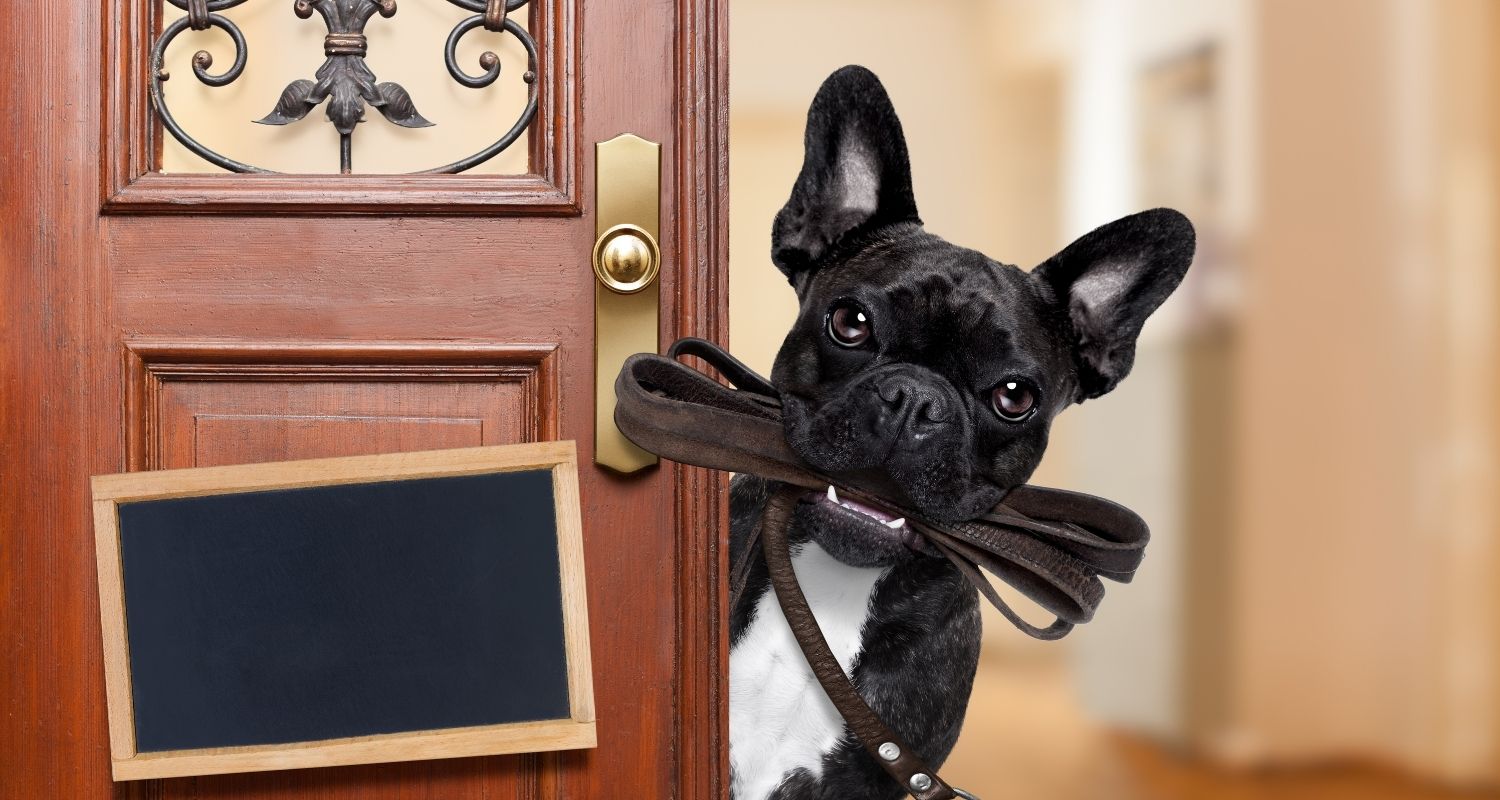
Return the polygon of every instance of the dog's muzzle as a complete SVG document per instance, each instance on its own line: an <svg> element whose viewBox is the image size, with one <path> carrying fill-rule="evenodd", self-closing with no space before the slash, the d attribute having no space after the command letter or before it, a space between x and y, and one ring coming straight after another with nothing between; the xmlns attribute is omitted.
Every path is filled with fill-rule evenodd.
<svg viewBox="0 0 1500 800"><path fill-rule="evenodd" d="M971 460L960 455L973 451L974 424L953 386L945 378L917 365L893 364L865 373L819 404L795 395L779 396L786 442L800 459L831 483L852 483L862 486L868 493L916 510L930 520L951 521L975 518L998 504L1003 493Z"/></svg>

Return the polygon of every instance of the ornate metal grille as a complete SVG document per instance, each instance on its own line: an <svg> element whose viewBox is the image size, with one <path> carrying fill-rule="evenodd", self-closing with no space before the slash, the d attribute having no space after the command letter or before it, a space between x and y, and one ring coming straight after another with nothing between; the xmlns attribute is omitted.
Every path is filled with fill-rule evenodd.
<svg viewBox="0 0 1500 800"><path fill-rule="evenodd" d="M304 20L318 12L328 29L323 44L327 59L312 78L294 80L283 91L273 110L258 123L281 126L300 120L326 101L326 115L340 135L340 172L352 173L352 139L356 124L364 119L366 107L373 107L391 123L412 129L433 125L418 112L408 91L396 82L378 82L365 60L367 48L364 26L377 12L385 19L397 14L397 0L293 0L293 12ZM170 76L163 63L168 46L184 30L222 29L235 46L235 61L224 73L210 74L214 59L208 51L198 50L192 58L192 71L200 82L215 88L233 83L245 70L249 47L236 23L217 12L243 4L248 0L165 0L188 14L165 27L152 50L150 99L164 129L196 155L221 168L240 173L269 173L274 172L227 157L200 143L177 123L167 104L164 87ZM482 73L468 74L457 62L457 46L464 35L477 28L513 35L526 51L527 71L521 76L528 88L528 101L513 125L496 141L473 155L422 173L460 173L485 162L515 142L535 118L538 102L538 54L536 42L510 15L530 0L445 0L475 14L459 22L448 37L443 51L447 70L454 80L466 87L480 89L494 84L501 75L500 57L488 50L478 58Z"/></svg>

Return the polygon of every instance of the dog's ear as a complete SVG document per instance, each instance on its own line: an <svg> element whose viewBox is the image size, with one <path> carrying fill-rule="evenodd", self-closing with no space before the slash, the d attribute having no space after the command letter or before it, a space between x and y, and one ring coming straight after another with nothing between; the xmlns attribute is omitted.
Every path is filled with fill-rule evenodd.
<svg viewBox="0 0 1500 800"><path fill-rule="evenodd" d="M825 79L810 107L806 128L804 162L789 199L773 221L772 260L798 288L809 271L838 243L857 233L904 221L920 222L914 201L907 150L901 126L887 93L875 74L861 66L846 66Z"/></svg>
<svg viewBox="0 0 1500 800"><path fill-rule="evenodd" d="M1075 356L1079 371L1078 402L1103 395L1115 387L1131 370L1137 337L1146 319L1180 283L1192 259L1195 247L1195 231L1187 218L1173 209L1154 209L1116 220L1085 235L1033 270L1033 275L1051 285L1072 323Z"/></svg>

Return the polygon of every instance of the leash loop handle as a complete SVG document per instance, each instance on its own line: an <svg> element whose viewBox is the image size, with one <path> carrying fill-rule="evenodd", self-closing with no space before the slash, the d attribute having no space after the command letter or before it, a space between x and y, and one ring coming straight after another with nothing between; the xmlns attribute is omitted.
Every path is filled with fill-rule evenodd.
<svg viewBox="0 0 1500 800"><path fill-rule="evenodd" d="M779 401L779 393L770 382L731 354L708 341L697 337L685 337L676 341L668 348L667 357L677 361L684 355L696 356L712 366L737 389L749 392Z"/></svg>

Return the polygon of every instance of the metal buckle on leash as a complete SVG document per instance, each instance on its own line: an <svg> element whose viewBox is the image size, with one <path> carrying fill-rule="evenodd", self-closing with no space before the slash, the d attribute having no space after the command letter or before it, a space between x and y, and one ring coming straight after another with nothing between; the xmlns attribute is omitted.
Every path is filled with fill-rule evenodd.
<svg viewBox="0 0 1500 800"><path fill-rule="evenodd" d="M953 790L958 797L964 800L979 800L976 796L964 790L954 787Z"/></svg>

